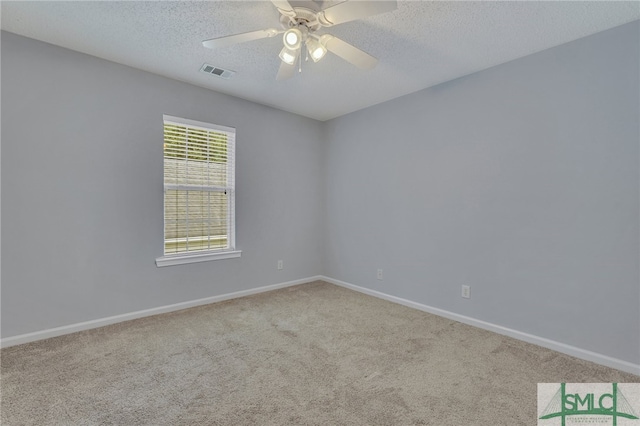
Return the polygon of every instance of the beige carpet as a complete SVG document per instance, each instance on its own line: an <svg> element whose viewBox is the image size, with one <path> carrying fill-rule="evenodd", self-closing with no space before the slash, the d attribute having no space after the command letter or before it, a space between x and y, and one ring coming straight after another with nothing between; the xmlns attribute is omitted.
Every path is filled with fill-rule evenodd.
<svg viewBox="0 0 640 426"><path fill-rule="evenodd" d="M1 350L2 425L391 425L536 425L536 383L541 382L640 382L640 378L419 311L320 282L316 282L249 297L133 321Z"/></svg>

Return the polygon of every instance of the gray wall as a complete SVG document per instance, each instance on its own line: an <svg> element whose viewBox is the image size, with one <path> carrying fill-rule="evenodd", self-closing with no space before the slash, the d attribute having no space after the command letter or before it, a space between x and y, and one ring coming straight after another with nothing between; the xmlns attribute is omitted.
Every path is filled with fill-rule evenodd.
<svg viewBox="0 0 640 426"><path fill-rule="evenodd" d="M317 275L322 272L322 242L317 238L322 232L322 123L43 43L2 32L2 157L1 161L2 227L2 337L10 336ZM163 252L162 121L163 113L237 128L237 246L244 252L240 259L158 268L153 261ZM284 259L285 270L276 271L277 259Z"/></svg>
<svg viewBox="0 0 640 426"><path fill-rule="evenodd" d="M327 122L327 237L325 274L339 280L640 364L639 195L639 24L635 22ZM460 298L461 284L471 285L471 300ZM384 269L384 281L376 281L376 268Z"/></svg>

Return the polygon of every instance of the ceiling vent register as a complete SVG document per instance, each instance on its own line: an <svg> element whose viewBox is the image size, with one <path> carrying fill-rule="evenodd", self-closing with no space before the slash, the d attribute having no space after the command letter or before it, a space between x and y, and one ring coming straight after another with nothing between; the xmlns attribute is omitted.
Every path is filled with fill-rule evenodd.
<svg viewBox="0 0 640 426"><path fill-rule="evenodd" d="M224 69L205 63L200 70L201 71L224 79L228 79L237 73L234 71Z"/></svg>

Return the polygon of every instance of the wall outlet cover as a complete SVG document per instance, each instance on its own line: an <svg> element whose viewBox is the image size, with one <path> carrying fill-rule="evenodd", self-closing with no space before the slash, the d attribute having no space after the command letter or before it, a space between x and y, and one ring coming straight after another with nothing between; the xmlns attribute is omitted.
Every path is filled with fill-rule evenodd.
<svg viewBox="0 0 640 426"><path fill-rule="evenodd" d="M470 286L466 285L462 285L462 291L461 296L464 298L470 298Z"/></svg>

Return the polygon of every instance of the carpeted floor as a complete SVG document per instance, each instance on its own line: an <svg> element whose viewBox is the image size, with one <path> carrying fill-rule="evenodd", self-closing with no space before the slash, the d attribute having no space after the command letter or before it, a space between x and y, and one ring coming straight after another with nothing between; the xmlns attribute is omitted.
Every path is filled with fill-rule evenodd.
<svg viewBox="0 0 640 426"><path fill-rule="evenodd" d="M267 293L133 321L4 349L1 353L2 425L404 425L507 426L536 424L536 387L538 382L640 382L639 377L566 356L559 353L322 282L316 282Z"/></svg>

